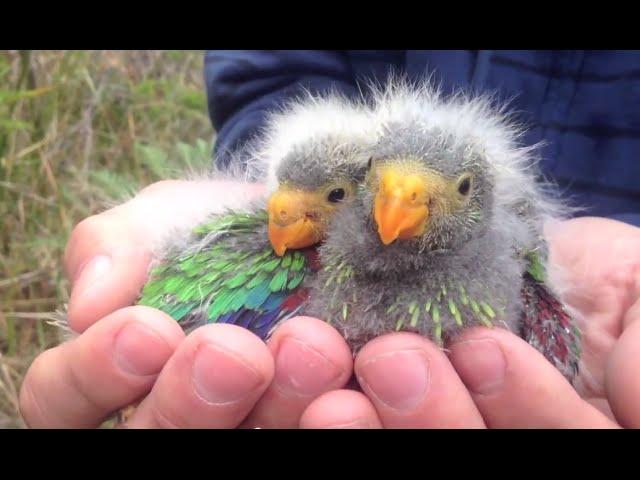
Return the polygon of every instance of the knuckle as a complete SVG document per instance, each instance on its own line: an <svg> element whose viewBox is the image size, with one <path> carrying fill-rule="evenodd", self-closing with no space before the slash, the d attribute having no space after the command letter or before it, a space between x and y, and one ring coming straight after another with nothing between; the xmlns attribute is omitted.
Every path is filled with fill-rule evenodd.
<svg viewBox="0 0 640 480"><path fill-rule="evenodd" d="M42 425L46 425L46 409L42 408L41 404L39 400L41 391L43 391L43 381L46 377L46 368L54 359L53 350L47 350L35 358L28 370L20 389L19 400L19 407L20 413L27 426L32 427Z"/></svg>
<svg viewBox="0 0 640 480"><path fill-rule="evenodd" d="M20 414L27 427L33 428L42 423L43 416L44 412L38 403L37 398L33 391L33 387L29 380L26 378L21 388L19 399L19 408Z"/></svg>
<svg viewBox="0 0 640 480"><path fill-rule="evenodd" d="M139 192L137 196L150 195L157 194L155 193L161 192L181 184L182 182L178 180L162 180L151 184L145 187Z"/></svg>
<svg viewBox="0 0 640 480"><path fill-rule="evenodd" d="M105 413L111 410L111 406L100 400L98 389L102 388L100 383L94 383L93 379L87 378L80 369L83 363L79 362L70 362L66 370L67 374L66 382L70 390L89 410L97 412Z"/></svg>
<svg viewBox="0 0 640 480"><path fill-rule="evenodd" d="M72 231L70 238L69 244L73 245L79 242L89 239L95 239L104 229L107 220L100 215L94 215L84 219L77 224Z"/></svg>
<svg viewBox="0 0 640 480"><path fill-rule="evenodd" d="M184 417L185 416L179 414L175 409L160 405L156 397L150 407L153 422L162 428L169 429L189 428L189 424Z"/></svg>
<svg viewBox="0 0 640 480"><path fill-rule="evenodd" d="M102 235L108 228L107 224L109 220L99 215L95 215L84 219L75 226L72 231L66 246L64 257L64 262L67 274L72 279L80 263L83 259L78 256L82 252L86 245L99 245Z"/></svg>

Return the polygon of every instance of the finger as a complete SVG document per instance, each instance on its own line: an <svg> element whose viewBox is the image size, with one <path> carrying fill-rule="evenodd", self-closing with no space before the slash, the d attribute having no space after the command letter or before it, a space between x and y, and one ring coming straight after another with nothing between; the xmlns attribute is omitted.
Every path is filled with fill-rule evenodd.
<svg viewBox="0 0 640 480"><path fill-rule="evenodd" d="M31 427L42 428L68 428L97 427L114 411L130 404L150 391L156 376L185 336L176 322L161 312L147 307L130 307L116 312L98 322L77 338L45 352L34 361L27 373L21 388L20 399L20 409L26 424Z"/></svg>
<svg viewBox="0 0 640 480"><path fill-rule="evenodd" d="M348 381L352 372L353 358L349 348L342 336L332 327L323 321L308 317L297 317L282 324L276 331L268 343L269 349L275 359L275 373L274 380L256 406L243 426L249 428L296 428L299 424L300 418L306 407L317 397L323 393L343 387Z"/></svg>
<svg viewBox="0 0 640 480"><path fill-rule="evenodd" d="M68 305L67 316L70 327L77 332L82 332L101 318L118 309L132 304L139 294L140 289L145 282L151 257L151 238L146 238L121 217L103 214L86 219L75 228L68 245L65 259L66 269L73 281L73 288Z"/></svg>
<svg viewBox="0 0 640 480"><path fill-rule="evenodd" d="M186 338L160 374L150 394L143 400L130 419L128 426L132 428L232 428L238 426L250 411L271 382L274 370L273 359L265 344L257 337L244 328L226 324L216 324L202 327L194 331Z"/></svg>
<svg viewBox="0 0 640 480"><path fill-rule="evenodd" d="M313 401L304 412L300 420L300 427L306 429L369 429L382 428L382 423L372 403L364 394L350 390L336 390L324 394Z"/></svg>
<svg viewBox="0 0 640 480"><path fill-rule="evenodd" d="M640 365L638 361L640 357L640 321L629 322L629 323L616 344L606 364L605 387L609 403L616 418L622 426L629 428L640 428Z"/></svg>
<svg viewBox="0 0 640 480"><path fill-rule="evenodd" d="M457 427L478 428L485 427L482 418L465 387L442 350L424 337L408 333L395 333L380 337L365 345L356 358L355 371L364 392L370 398L386 428L453 428Z"/></svg>
<svg viewBox="0 0 640 480"><path fill-rule="evenodd" d="M537 351L523 340L508 331L501 329L473 328L465 332L451 346L450 360L469 390L488 427L493 428L612 428L616 426L592 405L582 399L559 371Z"/></svg>
<svg viewBox="0 0 640 480"><path fill-rule="evenodd" d="M205 180L207 181L162 181L147 187L131 200L113 209L82 221L73 231L65 253L65 266L68 276L73 280L73 290L69 301L68 316L70 326L75 330L81 332L96 321L114 310L131 304L135 301L146 278L153 251L167 233L178 236L210 214L221 211L224 206L240 205L263 193L263 186L243 183Z"/></svg>

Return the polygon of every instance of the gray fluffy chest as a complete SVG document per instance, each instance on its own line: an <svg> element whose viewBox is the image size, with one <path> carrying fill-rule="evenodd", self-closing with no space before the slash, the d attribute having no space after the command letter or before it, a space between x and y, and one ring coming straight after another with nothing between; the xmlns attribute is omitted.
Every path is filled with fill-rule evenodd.
<svg viewBox="0 0 640 480"><path fill-rule="evenodd" d="M525 264L509 246L505 246L500 255L493 255L486 258L457 256L439 258L426 268L406 272L400 275L376 277L358 272L357 268L347 262L325 258L326 268L320 271L311 284L312 292L306 313L326 320L339 330L355 350L371 339L379 335L398 330L416 332L441 344L445 340L472 325L501 325L517 332L522 307L521 292Z"/></svg>

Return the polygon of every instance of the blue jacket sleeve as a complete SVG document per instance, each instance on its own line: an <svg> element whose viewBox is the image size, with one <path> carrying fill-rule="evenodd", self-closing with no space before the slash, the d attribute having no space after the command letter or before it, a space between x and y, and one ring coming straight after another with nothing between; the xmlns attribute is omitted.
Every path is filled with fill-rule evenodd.
<svg viewBox="0 0 640 480"><path fill-rule="evenodd" d="M229 153L251 141L265 120L267 112L305 89L317 93L333 88L349 96L357 93L350 63L345 53L337 51L261 51L252 50L224 51L206 51L205 58L205 76L209 114L213 125L217 132L216 144L214 148L214 160L219 167L225 167L231 159Z"/></svg>
<svg viewBox="0 0 640 480"><path fill-rule="evenodd" d="M640 227L640 213L623 213L621 214L610 215L608 218L619 221L624 222L637 227Z"/></svg>

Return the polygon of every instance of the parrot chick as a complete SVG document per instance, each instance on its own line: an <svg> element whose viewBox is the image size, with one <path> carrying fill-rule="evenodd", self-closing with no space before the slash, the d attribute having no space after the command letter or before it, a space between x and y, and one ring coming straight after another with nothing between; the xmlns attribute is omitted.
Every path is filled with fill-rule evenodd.
<svg viewBox="0 0 640 480"><path fill-rule="evenodd" d="M367 158L363 153L377 139L372 114L360 103L350 101L334 93L321 98L312 96L292 101L281 110L270 115L258 142L239 152L239 158L247 160L246 168L248 177L266 175L270 196L244 208L214 214L195 227L187 238L170 238L142 290L138 304L157 308L175 319L186 332L209 323L228 323L244 327L266 341L279 324L299 312L308 299L308 286L319 268L316 247L325 237L331 219L338 209L355 198L356 185L364 179ZM132 405L116 414L116 424L124 424L136 408Z"/></svg>
<svg viewBox="0 0 640 480"><path fill-rule="evenodd" d="M257 146L252 147L253 163L261 163L266 173L270 196L243 209L213 215L196 227L187 239L171 239L166 250L153 270L138 303L160 309L178 321L186 331L207 323L230 323L245 327L263 339L267 339L279 323L297 313L307 297L307 285L317 269L316 245L323 240L332 217L341 206L355 198L356 185L364 179L367 158L363 152L377 139L372 114L361 105L334 94L322 98L312 97L292 102L281 111L272 114Z"/></svg>
<svg viewBox="0 0 640 480"><path fill-rule="evenodd" d="M531 148L518 147L518 132L501 110L494 110L486 99L458 97L446 100L429 87L413 88L401 83L375 93L375 114L383 130L371 153L367 174L354 202L337 212L325 243L320 248L322 269L318 274L305 313L323 318L338 328L355 350L374 337L395 330L414 331L442 344L472 325L492 326L501 325L521 335L545 355L571 381L577 373L580 350L579 331L547 281L545 270L547 251L541 228L547 218L562 218L566 209L537 180Z"/></svg>

